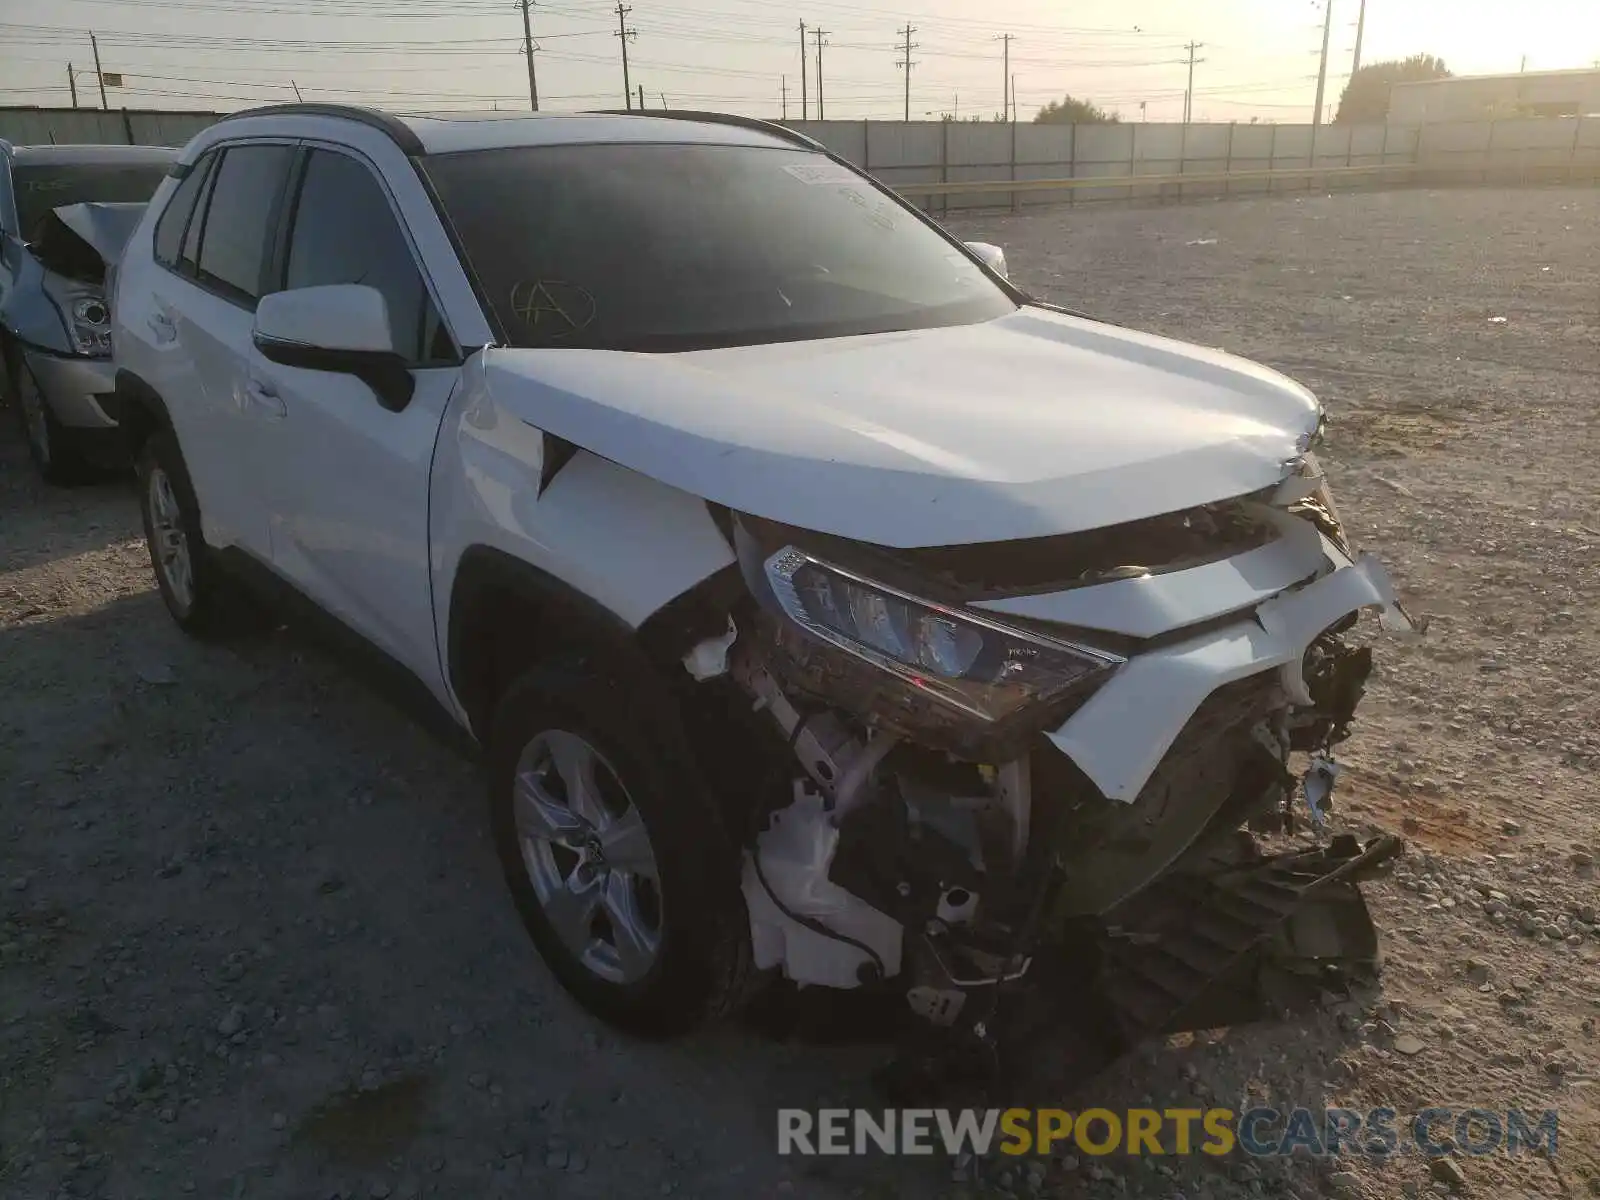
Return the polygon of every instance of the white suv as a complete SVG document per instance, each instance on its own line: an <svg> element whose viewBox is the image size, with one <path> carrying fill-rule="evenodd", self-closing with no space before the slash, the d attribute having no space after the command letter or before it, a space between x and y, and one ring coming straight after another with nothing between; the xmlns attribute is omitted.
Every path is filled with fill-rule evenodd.
<svg viewBox="0 0 1600 1200"><path fill-rule="evenodd" d="M138 436L145 522L162 598L185 630L216 634L248 612L237 585L272 585L336 618L429 695L485 754L498 851L515 901L553 972L594 1011L635 1030L679 1031L743 998L750 977L900 994L928 1025L980 1043L997 1037L998 994L1101 997L1123 1044L1151 1029L1216 1018L1217 982L1270 955L1329 967L1372 958L1371 929L1350 880L1397 849L1392 841L1259 858L1238 830L1294 821L1302 750L1307 818L1317 825L1371 656L1340 639L1366 607L1408 626L1381 566L1350 549L1312 454L1323 411L1306 389L1253 363L1061 311L1012 287L996 248L965 246L884 188L800 135L762 122L697 113L399 117L353 108L296 105L237 113L192 140L125 251L114 304L118 389Z"/></svg>

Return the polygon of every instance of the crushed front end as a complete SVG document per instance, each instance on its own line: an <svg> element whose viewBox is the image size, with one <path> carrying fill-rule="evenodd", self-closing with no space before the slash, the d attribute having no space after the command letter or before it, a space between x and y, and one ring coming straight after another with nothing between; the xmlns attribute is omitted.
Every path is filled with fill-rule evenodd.
<svg viewBox="0 0 1600 1200"><path fill-rule="evenodd" d="M730 684L763 726L769 769L749 821L742 881L756 962L803 986L894 991L936 1059L954 1046L997 1061L1011 1026L1070 1014L1091 1031L1084 1068L1101 1065L1149 1033L1236 1023L1274 1010L1338 971L1374 967L1377 941L1354 882L1401 848L1390 838L1363 845L1345 836L1267 856L1252 834L1322 826L1337 772L1332 747L1345 738L1372 664L1370 651L1345 639L1366 609L1394 630L1412 629L1380 564L1351 551L1315 459L1306 455L1270 490L1087 534L928 550L887 550L729 514L748 597L730 611L727 633L700 642L683 661L694 677Z"/></svg>

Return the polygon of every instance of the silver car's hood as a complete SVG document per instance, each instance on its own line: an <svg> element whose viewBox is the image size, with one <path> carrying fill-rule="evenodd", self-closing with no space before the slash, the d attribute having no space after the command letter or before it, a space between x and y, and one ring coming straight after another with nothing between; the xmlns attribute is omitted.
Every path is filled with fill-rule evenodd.
<svg viewBox="0 0 1600 1200"><path fill-rule="evenodd" d="M579 349L487 349L482 363L487 391L499 411L646 475L719 504L796 526L894 547L961 544L1067 533L1146 517L1261 489L1281 479L1319 421L1320 407L1307 389L1264 367L1212 350L1031 307L992 321L965 326L672 354L641 354Z"/></svg>
<svg viewBox="0 0 1600 1200"><path fill-rule="evenodd" d="M108 266L118 262L127 243L147 207L144 203L85 202L52 209L55 217L99 254Z"/></svg>

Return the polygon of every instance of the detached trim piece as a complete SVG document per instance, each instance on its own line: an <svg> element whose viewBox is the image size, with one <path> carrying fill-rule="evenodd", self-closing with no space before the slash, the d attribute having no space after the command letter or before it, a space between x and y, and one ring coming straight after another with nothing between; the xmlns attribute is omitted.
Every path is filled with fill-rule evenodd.
<svg viewBox="0 0 1600 1200"><path fill-rule="evenodd" d="M317 116L349 120L377 129L387 135L408 156L421 156L425 154L425 148L420 138L410 127L393 115L363 106L320 103L294 103L265 106L237 111L224 116L218 123L260 116L287 116L294 115Z"/></svg>

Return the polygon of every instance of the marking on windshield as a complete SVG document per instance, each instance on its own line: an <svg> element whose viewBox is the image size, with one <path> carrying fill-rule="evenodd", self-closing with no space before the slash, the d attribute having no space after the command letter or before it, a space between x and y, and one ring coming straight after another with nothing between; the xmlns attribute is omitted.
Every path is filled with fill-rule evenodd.
<svg viewBox="0 0 1600 1200"><path fill-rule="evenodd" d="M597 307L594 296L581 286L557 280L539 280L532 283L520 282L513 285L510 297L512 312L535 333L557 339L571 336L588 327L595 319Z"/></svg>
<svg viewBox="0 0 1600 1200"><path fill-rule="evenodd" d="M846 167L830 161L825 161L821 163L785 165L781 169L808 186L832 183L859 183L858 177Z"/></svg>

